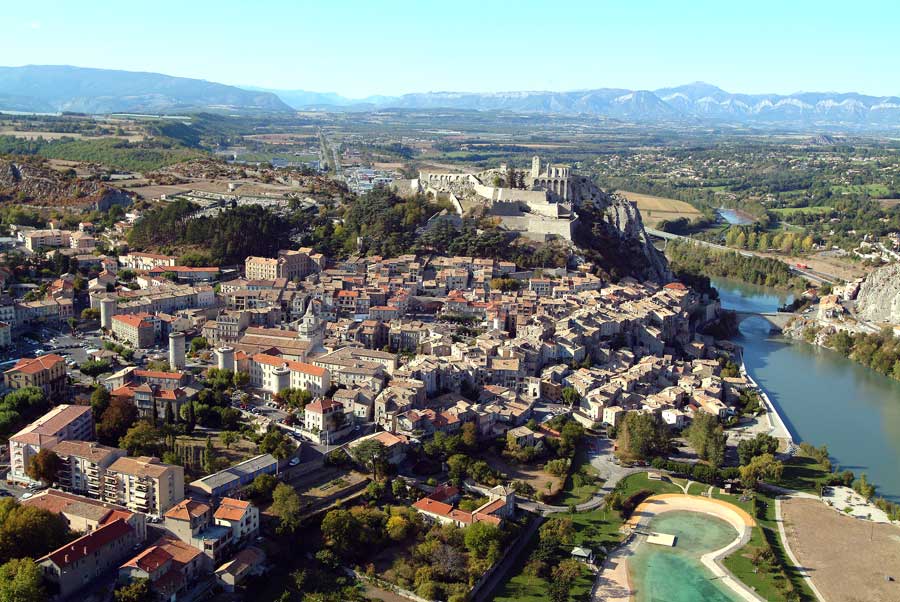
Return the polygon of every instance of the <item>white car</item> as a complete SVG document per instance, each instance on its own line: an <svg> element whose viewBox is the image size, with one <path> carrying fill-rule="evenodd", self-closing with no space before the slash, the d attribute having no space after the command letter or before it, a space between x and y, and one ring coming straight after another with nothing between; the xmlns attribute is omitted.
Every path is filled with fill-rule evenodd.
<svg viewBox="0 0 900 602"><path fill-rule="evenodd" d="M300 462L299 458L295 457L291 459L289 463L290 466L297 466Z"/></svg>

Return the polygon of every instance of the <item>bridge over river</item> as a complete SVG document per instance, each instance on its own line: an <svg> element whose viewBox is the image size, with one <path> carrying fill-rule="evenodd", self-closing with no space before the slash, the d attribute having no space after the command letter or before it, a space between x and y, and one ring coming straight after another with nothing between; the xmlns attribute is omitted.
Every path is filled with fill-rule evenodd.
<svg viewBox="0 0 900 602"><path fill-rule="evenodd" d="M735 311L738 323L748 318L753 317L761 318L768 322L773 329L780 331L794 318L799 314L792 312L755 312Z"/></svg>

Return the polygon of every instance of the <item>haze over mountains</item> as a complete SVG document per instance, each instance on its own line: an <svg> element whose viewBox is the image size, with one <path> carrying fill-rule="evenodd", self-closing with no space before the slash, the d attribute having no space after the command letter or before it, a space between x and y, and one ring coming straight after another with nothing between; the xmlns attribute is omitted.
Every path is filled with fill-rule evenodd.
<svg viewBox="0 0 900 602"><path fill-rule="evenodd" d="M275 90L232 86L199 80L148 73L60 66L27 66L23 67L0 67L0 110L48 112L63 111L92 113L143 112L168 114L199 110L222 110L240 112L288 112L293 109L362 110L397 108L418 109L500 110L544 114L581 115L645 122L709 122L764 125L843 125L856 128L891 128L900 126L900 96L878 97L859 93L805 92L788 95L768 94L735 94L702 82L650 91L608 88L562 92L544 91L520 91L491 93L431 92L352 99L335 94L300 90Z"/></svg>

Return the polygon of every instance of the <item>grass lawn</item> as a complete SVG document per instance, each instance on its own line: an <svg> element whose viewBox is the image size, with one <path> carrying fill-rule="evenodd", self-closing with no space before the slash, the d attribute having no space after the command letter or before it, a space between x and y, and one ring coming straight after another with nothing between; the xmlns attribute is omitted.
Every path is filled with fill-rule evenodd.
<svg viewBox="0 0 900 602"><path fill-rule="evenodd" d="M655 494L664 493L683 493L682 489L668 480L652 480L648 478L648 473L642 472L625 477L619 484L617 488L625 498L642 489L647 489L651 491Z"/></svg>
<svg viewBox="0 0 900 602"><path fill-rule="evenodd" d="M510 568L509 574L514 575L495 590L493 598L494 602L545 602L549 597L549 584L547 580L542 578L525 574L524 569L532 552L538 544L539 535L536 531L534 536L522 553L517 563ZM570 601L582 600L590 592L593 582L593 575L587 568L583 568L580 576L574 583L569 595Z"/></svg>
<svg viewBox="0 0 900 602"><path fill-rule="evenodd" d="M826 482L830 474L826 467L820 464L814 459L804 455L798 454L784 462L784 468L781 480L777 484L782 487L818 494L820 485Z"/></svg>
<svg viewBox="0 0 900 602"><path fill-rule="evenodd" d="M889 188L884 184L879 184L848 185L841 185L831 186L832 193L841 194L853 194L860 195L867 192L872 197L886 197L889 192Z"/></svg>
<svg viewBox="0 0 900 602"><path fill-rule="evenodd" d="M576 452L570 472L559 495L552 503L562 505L580 504L589 501L597 490L602 486L602 482L597 478L597 473L590 463L586 446L582 444ZM579 472L586 473L594 478L594 482L585 482L578 486L574 482L573 476Z"/></svg>
<svg viewBox="0 0 900 602"><path fill-rule="evenodd" d="M752 501L742 502L737 497L719 492L714 494L714 498L726 501L742 508L756 518L757 526L753 528L750 541L742 548L734 552L723 560L723 564L740 580L752 588L766 600L778 601L787 599L780 586L783 579L780 574L760 570L752 563L750 556L754 549L764 547L767 539L775 555L776 563L785 566L789 578L801 593L801 599L814 601L815 598L800 574L792 566L783 546L775 519L775 501L773 497L760 493L756 493L757 498L766 505L763 517L756 515Z"/></svg>

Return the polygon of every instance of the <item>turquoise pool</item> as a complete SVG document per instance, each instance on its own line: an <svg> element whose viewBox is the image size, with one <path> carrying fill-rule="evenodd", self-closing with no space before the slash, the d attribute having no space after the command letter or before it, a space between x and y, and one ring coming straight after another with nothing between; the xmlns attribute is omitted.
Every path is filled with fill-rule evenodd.
<svg viewBox="0 0 900 602"><path fill-rule="evenodd" d="M648 530L675 535L677 544L672 548L644 543L640 544L628 562L629 574L636 602L741 602L739 598L725 585L719 582L702 564L700 558L704 554L724 547L737 537L735 529L725 521L705 514L687 511L671 511L653 517L649 523Z"/></svg>

